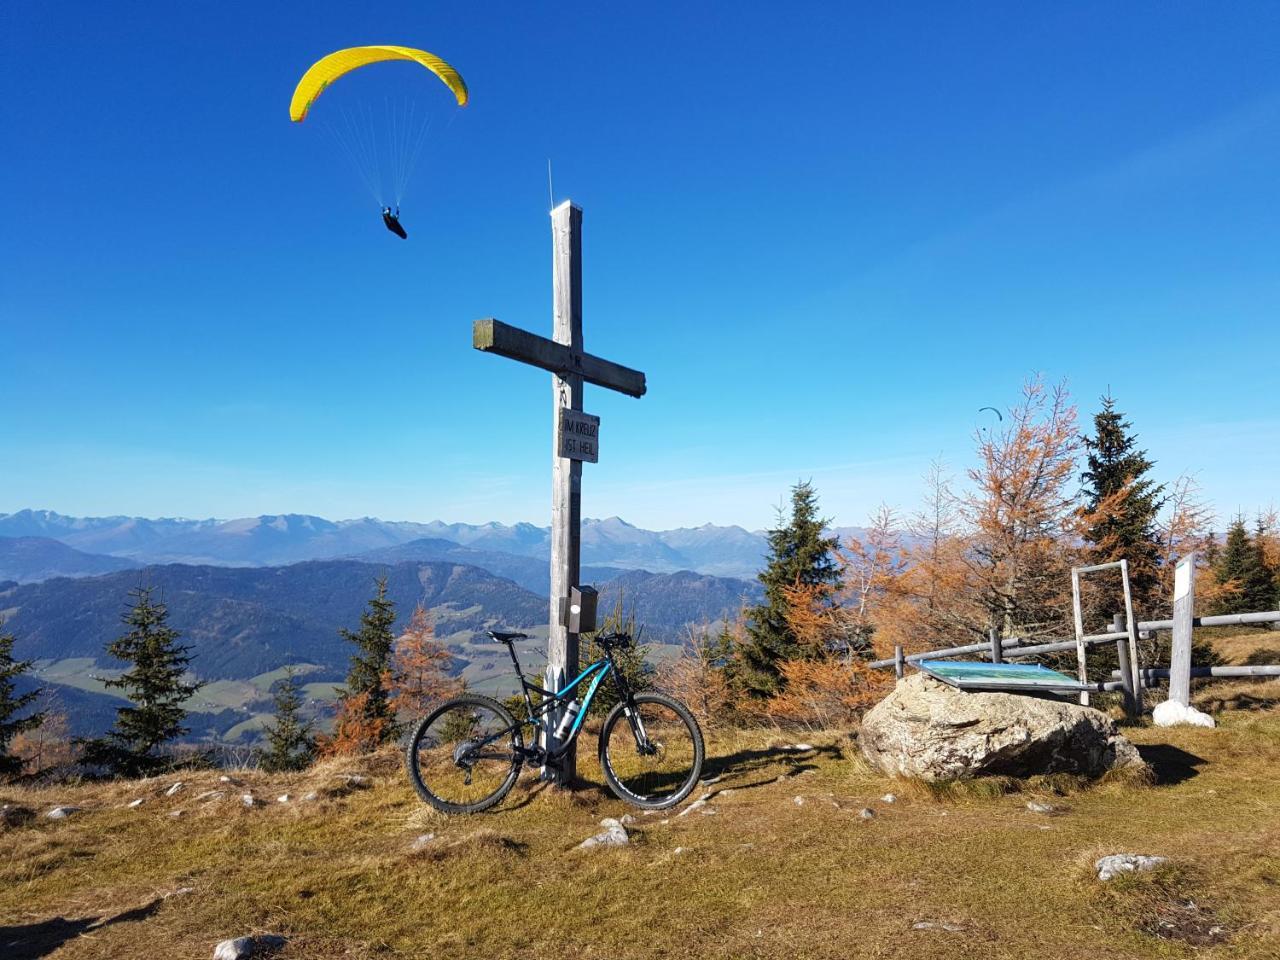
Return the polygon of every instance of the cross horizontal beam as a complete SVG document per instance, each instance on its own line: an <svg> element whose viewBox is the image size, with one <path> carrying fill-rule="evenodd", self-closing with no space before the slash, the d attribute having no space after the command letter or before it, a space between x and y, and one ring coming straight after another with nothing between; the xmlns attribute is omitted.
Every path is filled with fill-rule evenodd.
<svg viewBox="0 0 1280 960"><path fill-rule="evenodd" d="M575 352L568 346L506 324L493 318L486 318L473 322L473 345L475 349L496 354L541 368L560 375L577 375L587 382L638 398L645 394L647 387L644 373L587 353Z"/></svg>

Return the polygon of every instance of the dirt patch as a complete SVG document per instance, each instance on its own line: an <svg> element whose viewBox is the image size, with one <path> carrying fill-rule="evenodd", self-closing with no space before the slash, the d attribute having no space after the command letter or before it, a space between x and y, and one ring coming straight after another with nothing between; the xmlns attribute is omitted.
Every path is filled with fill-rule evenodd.
<svg viewBox="0 0 1280 960"><path fill-rule="evenodd" d="M1178 942L1195 947L1213 946L1225 942L1229 937L1229 932L1212 911L1198 904L1193 900L1171 900L1164 903L1154 905L1149 915L1139 920L1137 930L1159 939Z"/></svg>

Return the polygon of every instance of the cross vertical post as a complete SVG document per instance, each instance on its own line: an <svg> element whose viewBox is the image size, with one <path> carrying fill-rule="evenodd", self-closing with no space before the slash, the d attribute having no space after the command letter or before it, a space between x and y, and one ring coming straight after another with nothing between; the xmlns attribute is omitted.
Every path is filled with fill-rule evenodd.
<svg viewBox="0 0 1280 960"><path fill-rule="evenodd" d="M585 352L583 341L582 302L582 209L567 201L552 211L553 264L553 338L546 338L489 318L473 322L473 348L544 369L552 373L553 450L548 662L543 687L559 693L578 673L578 633L570 631L569 603L580 576L581 492L582 461L597 462L599 418L583 413L583 384L589 383L638 398L647 393L644 373ZM576 755L571 749L564 756L543 766L543 779L567 786L576 774ZM554 710L546 716L541 735L541 743L549 752L559 748L554 732L563 713Z"/></svg>
<svg viewBox="0 0 1280 960"><path fill-rule="evenodd" d="M549 633L545 687L558 692L577 673L579 660L578 634L569 632L563 618L561 599L568 596L570 588L579 584L580 571L581 489L582 461L560 457L559 433L561 409L583 410L583 379L578 373L558 372L552 376L553 407L552 444L552 502ZM568 347L574 355L583 352L582 320L582 278L581 209L567 202L552 210L553 268L553 340ZM576 751L570 751L559 764L548 764L542 772L545 780L563 785L571 781L576 771ZM549 751L560 747L553 734L561 712L552 711L544 731L546 747Z"/></svg>

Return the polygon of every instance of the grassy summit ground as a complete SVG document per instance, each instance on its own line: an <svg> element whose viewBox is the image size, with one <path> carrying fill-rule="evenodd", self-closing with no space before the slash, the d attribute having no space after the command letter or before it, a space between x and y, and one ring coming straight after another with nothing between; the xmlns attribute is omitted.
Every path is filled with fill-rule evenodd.
<svg viewBox="0 0 1280 960"><path fill-rule="evenodd" d="M216 772L194 774L172 798L163 794L177 778L70 788L0 788L0 803L22 804L40 815L0 834L0 956L74 958L208 957L220 939L257 931L287 934L286 958L497 958L537 956L616 958L951 957L1126 958L1167 957L1276 958L1280 950L1280 711L1272 707L1224 714L1220 730L1131 730L1160 777L1153 787L1114 781L1057 795L1049 782L1015 794L981 787L933 791L890 781L870 772L845 734L805 736L817 749L797 754L768 732L711 732L707 814L637 816L627 848L575 850L605 816L619 817L629 809L603 791L593 764L584 763L587 785L572 794L556 793L527 780L494 812L470 818L441 818L417 802L391 753L357 762L326 764L295 778L242 773L242 786L220 783ZM1094 859L1118 851L1169 856L1169 868L1101 885L1091 876ZM42 813L60 803L85 808L64 821L50 821ZM1027 810L1032 798L1070 809L1053 816ZM267 803L249 809L239 799L247 791ZM416 851L413 839L430 831L437 837ZM347 782L351 773L369 776L366 786ZM211 789L226 795L196 800Z"/></svg>

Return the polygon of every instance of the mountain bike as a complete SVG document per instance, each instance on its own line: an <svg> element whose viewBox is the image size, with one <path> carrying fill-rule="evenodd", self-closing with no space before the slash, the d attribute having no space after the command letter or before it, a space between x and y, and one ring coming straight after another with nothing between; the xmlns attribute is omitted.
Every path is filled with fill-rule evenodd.
<svg viewBox="0 0 1280 960"><path fill-rule="evenodd" d="M487 632L492 641L506 645L521 685L526 717L517 721L504 704L484 695L466 694L443 702L420 722L407 746L406 765L410 779L421 798L438 810L451 813L477 813L498 804L514 785L524 764L544 765L557 762L573 748L598 689L606 675L612 676L620 700L603 721L599 736L599 760L607 784L616 796L638 807L658 810L676 805L690 793L700 776L704 755L703 735L686 706L658 692L633 692L615 661L614 652L632 645L632 638L624 633L610 633L595 638L605 655L585 669L561 690L552 692L530 682L521 669L513 643L529 637L521 633ZM538 736L553 711L561 712L552 738ZM577 687L590 680L581 704L576 698ZM527 745L524 734L527 728L534 732ZM533 695L542 698L535 707Z"/></svg>

